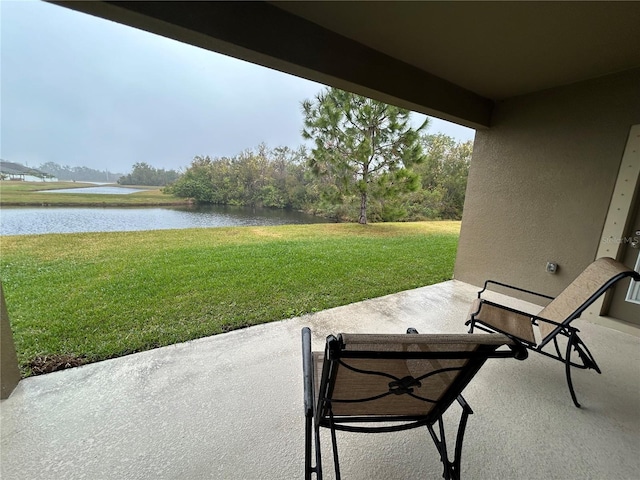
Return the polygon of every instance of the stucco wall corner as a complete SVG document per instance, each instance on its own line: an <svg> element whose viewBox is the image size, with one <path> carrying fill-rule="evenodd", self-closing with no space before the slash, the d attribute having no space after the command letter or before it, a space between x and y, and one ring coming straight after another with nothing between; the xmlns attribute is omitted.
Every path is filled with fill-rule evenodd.
<svg viewBox="0 0 640 480"><path fill-rule="evenodd" d="M498 102L495 108L490 129L477 132L469 176L457 258L454 273L456 279L477 285L490 278L555 296L596 258L606 218L630 127L640 122L640 68L627 72ZM546 273L546 261L558 262L560 268L556 276Z"/></svg>

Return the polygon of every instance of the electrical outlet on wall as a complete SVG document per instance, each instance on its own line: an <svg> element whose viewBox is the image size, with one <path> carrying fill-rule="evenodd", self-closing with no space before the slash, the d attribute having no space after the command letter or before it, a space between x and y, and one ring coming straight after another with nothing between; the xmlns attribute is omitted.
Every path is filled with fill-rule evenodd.
<svg viewBox="0 0 640 480"><path fill-rule="evenodd" d="M553 274L557 273L558 268L558 264L554 262L547 262L546 267L546 272Z"/></svg>

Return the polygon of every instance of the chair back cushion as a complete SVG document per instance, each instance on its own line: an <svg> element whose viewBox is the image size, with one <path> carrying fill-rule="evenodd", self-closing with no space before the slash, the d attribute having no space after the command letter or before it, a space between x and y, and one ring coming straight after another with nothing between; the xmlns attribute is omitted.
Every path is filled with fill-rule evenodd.
<svg viewBox="0 0 640 480"><path fill-rule="evenodd" d="M596 292L621 273L630 272L630 269L623 264L612 259L604 257L597 260L591 264L563 291L538 314L541 317L560 323L568 319L579 309L593 303L599 296L593 297ZM539 326L543 342L555 329L555 325L540 321Z"/></svg>
<svg viewBox="0 0 640 480"><path fill-rule="evenodd" d="M452 394L452 402L486 359L450 358L409 359L405 358L375 358L376 352L396 352L402 354L409 352L459 353L483 350L492 352L501 345L512 343L507 337L499 334L485 335L473 335L465 334L443 335L408 334L402 335L342 334L345 356L355 351L364 353L368 358L341 358L335 366L333 389L330 395L333 414L337 416L403 416L410 415L421 416L428 415L447 393ZM319 385L324 358L323 354L314 354L316 391L320 390ZM467 380L470 369L474 370ZM452 388L460 391L450 392Z"/></svg>

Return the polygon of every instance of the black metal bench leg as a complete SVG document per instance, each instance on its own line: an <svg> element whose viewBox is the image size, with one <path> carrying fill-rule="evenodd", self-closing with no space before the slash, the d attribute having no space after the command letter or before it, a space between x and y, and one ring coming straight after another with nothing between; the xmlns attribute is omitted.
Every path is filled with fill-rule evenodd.
<svg viewBox="0 0 640 480"><path fill-rule="evenodd" d="M305 419L305 480L311 480L311 476L314 470L311 465L312 461L311 457L312 451L312 417L308 416Z"/></svg>
<svg viewBox="0 0 640 480"><path fill-rule="evenodd" d="M589 350L584 342L579 338L577 334L574 334L574 347L580 358L584 366L589 369L594 369L598 374L602 373L593 356Z"/></svg>
<svg viewBox="0 0 640 480"><path fill-rule="evenodd" d="M339 465L339 461L337 445L336 431L334 427L333 416L330 411L330 425L331 435L333 454L334 461L335 475L336 480L340 480L341 478Z"/></svg>
<svg viewBox="0 0 640 480"><path fill-rule="evenodd" d="M315 439L316 465L314 471L315 471L317 480L322 480L323 476L322 467L321 456L320 433L320 428L317 424L314 428L315 428Z"/></svg>
<svg viewBox="0 0 640 480"><path fill-rule="evenodd" d="M313 472L316 474L316 480L322 480L321 456L319 427L312 425L314 424L312 416L305 419L305 480L311 480ZM315 467L311 465L315 459Z"/></svg>
<svg viewBox="0 0 640 480"><path fill-rule="evenodd" d="M459 480L460 476L460 469L462 449L464 435L469 414L474 413L461 395L457 399L463 409L463 411L458 428L458 433L457 433L453 466L457 479Z"/></svg>
<svg viewBox="0 0 640 480"><path fill-rule="evenodd" d="M474 412L471 409L464 398L460 395L457 399L463 409L457 432L454 457L453 461L450 461L448 457L445 432L442 417L438 418L440 438L436 434L432 425L426 425L429 431L440 456L444 468L442 477L446 480L460 480L460 470L462 447L468 416Z"/></svg>
<svg viewBox="0 0 640 480"><path fill-rule="evenodd" d="M319 434L319 427L315 421L313 367L311 347L311 332L309 328L305 326L302 330L303 373L304 385L305 428L305 480L311 480L312 474L316 472L316 480L322 480L322 475ZM316 467L312 466L314 447L315 442L315 457Z"/></svg>
<svg viewBox="0 0 640 480"><path fill-rule="evenodd" d="M444 422L441 416L439 419L439 425L441 444L441 452L442 460L444 467L443 478L446 480L456 480L454 471L452 463L448 459L448 455L446 443L446 437L444 427Z"/></svg>
<svg viewBox="0 0 640 480"><path fill-rule="evenodd" d="M434 443L439 453L441 461L443 465L443 473L442 477L446 480L451 480L451 468L446 449L446 440L444 436L444 431L441 416L438 420L440 429L440 439L436 434L433 428L433 425L427 425L427 427Z"/></svg>
<svg viewBox="0 0 640 480"><path fill-rule="evenodd" d="M565 361L565 371L568 385L571 396L574 403L576 407L581 408L581 405L578 403L571 377L571 364L570 360L571 352L574 342L574 334L572 333L569 337L567 344L567 347Z"/></svg>

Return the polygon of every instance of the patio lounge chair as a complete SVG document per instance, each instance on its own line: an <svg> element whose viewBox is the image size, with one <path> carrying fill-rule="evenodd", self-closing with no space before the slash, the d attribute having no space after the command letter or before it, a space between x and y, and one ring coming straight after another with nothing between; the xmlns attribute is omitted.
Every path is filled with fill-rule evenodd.
<svg viewBox="0 0 640 480"><path fill-rule="evenodd" d="M305 435L305 479L309 480L314 472L318 480L322 479L322 467L320 441L320 427L327 427L331 432L336 479L341 479L335 431L379 433L397 431L426 426L435 444L444 467L443 478L459 480L462 443L468 415L474 413L460 393L489 357L508 357L527 358L526 349L503 334L472 335L463 334L443 335L419 334L412 328L404 335L341 334L327 337L324 352L311 352L311 331L304 327L302 334L304 380ZM458 428L453 461L449 461L442 416L455 400L462 408L462 415ZM312 451L315 444L315 466L312 466ZM439 425L439 434L433 428L437 421ZM498 350L502 345L510 348Z"/></svg>
<svg viewBox="0 0 640 480"><path fill-rule="evenodd" d="M496 332L503 333L523 344L526 348L564 363L569 390L574 404L579 407L571 378L571 367L601 371L591 353L578 335L579 330L571 325L588 307L609 288L621 279L628 277L640 282L640 275L625 265L610 258L600 258L591 264L563 291L556 298L491 280L487 280L471 308L469 316L465 324L470 325L469 333L473 333L474 328L488 332ZM490 285L496 285L551 300L545 308L536 315L520 311L483 299L482 295ZM558 341L558 337L566 337L566 349L563 357ZM580 363L572 362L571 357L573 349L578 355ZM552 342L556 352L549 352L542 349ZM540 341L537 342L533 326L537 326Z"/></svg>

